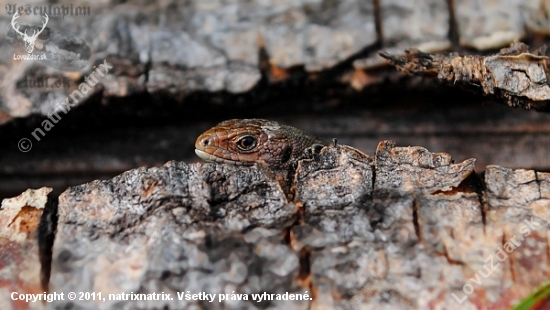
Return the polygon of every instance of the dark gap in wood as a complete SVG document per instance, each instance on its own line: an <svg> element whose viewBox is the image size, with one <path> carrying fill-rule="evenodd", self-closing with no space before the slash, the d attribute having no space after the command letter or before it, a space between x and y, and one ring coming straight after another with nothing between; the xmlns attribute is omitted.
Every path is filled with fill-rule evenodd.
<svg viewBox="0 0 550 310"><path fill-rule="evenodd" d="M540 181L538 177L538 171L534 171L535 175L535 180L537 184L538 188L539 196L539 198L543 197L543 193L541 191L541 185Z"/></svg>
<svg viewBox="0 0 550 310"><path fill-rule="evenodd" d="M413 206L412 204L413 211L412 216L413 214L413 223L415 231L415 233L418 239L418 242L422 242L422 238L419 225L418 218L418 210L419 206L418 205L418 201L416 196L413 192Z"/></svg>
<svg viewBox="0 0 550 310"><path fill-rule="evenodd" d="M39 259L41 264L40 277L42 287L45 292L49 293L49 283L51 271L52 255L52 247L53 247L58 220L58 196L51 193L47 197L47 201L41 217L37 232L37 237L39 249Z"/></svg>
<svg viewBox="0 0 550 310"><path fill-rule="evenodd" d="M288 245L290 245L292 241L291 231L292 227L296 225L296 223L295 223L288 227L283 229L282 232L284 242Z"/></svg>
<svg viewBox="0 0 550 310"><path fill-rule="evenodd" d="M300 250L299 255L299 270L300 268L299 274L299 278L303 280L311 276L311 268L310 261L311 251L306 249L306 247L304 247Z"/></svg>
<svg viewBox="0 0 550 310"><path fill-rule="evenodd" d="M458 23L456 18L455 9L455 4L454 0L447 0L447 3L449 11L449 28L448 39L450 40L452 47L453 50L456 51L460 49L460 35L458 29Z"/></svg>
<svg viewBox="0 0 550 310"><path fill-rule="evenodd" d="M268 78L270 65L269 60L269 55L265 47L261 46L258 50L258 66L261 76L260 81L257 83L264 83L266 82Z"/></svg>
<svg viewBox="0 0 550 310"><path fill-rule="evenodd" d="M464 262L455 260L450 257L448 251L446 247L444 247L444 253L434 252L434 253L442 255L446 258L447 262L451 265L458 265L463 266L467 265Z"/></svg>
<svg viewBox="0 0 550 310"><path fill-rule="evenodd" d="M151 46L148 50L148 57L147 61L144 65L144 77L145 75L144 83L142 84L146 85L149 80L149 74L152 67L153 62L152 59L152 50Z"/></svg>
<svg viewBox="0 0 550 310"><path fill-rule="evenodd" d="M299 253L299 274L298 279L300 279L304 285L308 287L310 292L311 292L311 296L312 300L310 302L310 306L312 301L316 299L316 289L313 284L311 272L311 254L312 250L307 248L308 247L303 247Z"/></svg>
<svg viewBox="0 0 550 310"><path fill-rule="evenodd" d="M374 12L375 28L378 39L378 43L381 47L385 46L385 42L383 34L382 19L380 0L373 0L374 4Z"/></svg>
<svg viewBox="0 0 550 310"><path fill-rule="evenodd" d="M481 204L480 209L482 220L483 225L483 229L484 235L486 232L486 215L488 211L488 204L485 199L484 193L486 192L485 175L485 171L484 171L480 173L479 174L480 184L480 188L478 192L478 196Z"/></svg>
<svg viewBox="0 0 550 310"><path fill-rule="evenodd" d="M430 194L433 194L431 195L441 194L449 196L452 196L459 192L468 193L477 193L478 188L479 184L478 183L477 176L475 173L471 173L470 175L463 180L455 187L451 187L451 189L446 191L438 190Z"/></svg>
<svg viewBox="0 0 550 310"><path fill-rule="evenodd" d="M488 206L484 198L484 192L486 192L486 188L484 180L484 173L480 174L475 173L475 184L474 182L475 187L475 191L477 194L480 205L480 210L483 227L483 231L485 234L486 230L486 215L487 211L486 209Z"/></svg>

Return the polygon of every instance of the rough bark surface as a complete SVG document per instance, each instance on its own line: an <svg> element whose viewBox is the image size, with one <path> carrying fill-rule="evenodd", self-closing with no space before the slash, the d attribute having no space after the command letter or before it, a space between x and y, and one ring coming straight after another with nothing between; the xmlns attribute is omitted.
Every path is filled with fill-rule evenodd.
<svg viewBox="0 0 550 310"><path fill-rule="evenodd" d="M486 1L470 0L464 1L454 1L456 18L460 37L460 45L473 48L480 50L486 50L500 48L507 45L511 42L525 37L527 29L544 32L543 28L547 27L548 23L548 18L543 16L548 8L548 2L544 0L540 1L504 0L490 0Z"/></svg>
<svg viewBox="0 0 550 310"><path fill-rule="evenodd" d="M43 284L47 284L48 279L43 279L41 272L42 264L38 232L40 220L47 203L51 188L43 188L36 190L29 189L16 198L3 199L0 210L0 302L2 309L44 309L44 305L40 302L27 303L24 299L19 301L19 294L40 294L44 292ZM16 300L12 299L13 293L17 293Z"/></svg>
<svg viewBox="0 0 550 310"><path fill-rule="evenodd" d="M254 168L236 168L228 166L207 164L188 165L171 161L162 168L132 170L108 181L99 181L72 188L60 196L59 220L50 290L60 292L96 290L104 295L132 292L149 293L172 293L174 300L158 302L90 301L61 302L54 306L73 304L78 307L91 307L105 309L119 309L124 307L157 308L167 306L174 309L196 306L215 308L253 306L253 301L242 303L233 301L219 302L177 300L176 291L196 293L207 292L248 294L266 291L274 293L299 292L301 287L292 281L299 273L299 257L285 244L282 230L296 220L297 206L287 201L277 182L269 178L270 171Z"/></svg>
<svg viewBox="0 0 550 310"><path fill-rule="evenodd" d="M258 83L261 77L260 66L260 51L264 49L272 66L279 68L302 66L308 71L317 71L331 67L377 41L372 2L348 1L327 2L315 0L311 1L231 1L227 2L177 1L144 5L141 1L94 3L79 3L90 6L91 16L51 17L47 28L56 35L62 28L74 31L74 36L84 39L91 51L89 64L78 73L66 74L57 72L30 61L12 61L3 64L0 72L3 76L1 109L6 115L1 119L5 122L12 117L23 117L33 113L45 115L57 110L56 105L77 89L83 77L91 72L92 66L106 61L115 67L85 97L100 93L106 97L124 97L145 92L165 94L174 98L180 98L195 91L240 93L248 91ZM54 74L67 77L68 86L64 88L17 88L23 80L36 80L44 74ZM4 39L0 50L1 62L13 58L14 50ZM1 15L0 23L9 29L12 15Z"/></svg>
<svg viewBox="0 0 550 310"><path fill-rule="evenodd" d="M398 147L383 141L371 157L346 146L326 147L318 158L301 162L294 175L292 193L286 193L266 167L239 168L220 165L171 162L159 168L137 168L114 178L71 187L60 196L53 215L47 211L49 189L29 191L12 200L4 200L0 212L0 305L16 309L57 309L184 308L393 309L460 309L505 308L514 305L550 277L548 229L550 221L550 173L488 165L481 176L474 173L474 159L455 164L447 153L431 153L421 147ZM51 122L52 111L64 116L58 106L79 88L94 67L106 61L114 67L78 100L70 100L74 108L92 97L106 101L140 97L179 100L191 94L240 94L291 79L296 72L313 85L327 77L358 90L380 82L386 75L371 74L385 64L376 51L414 47L430 53L464 47L485 50L504 46L531 33L548 35L548 1L493 0L487 1L420 0L272 1L167 1L150 4L135 0L72 4L91 7L91 16L51 16L47 28L52 37L38 42L60 48L59 53L74 52L73 41L83 53L69 65L88 64L77 72L59 72L67 68L47 62L14 60L13 54L25 54L11 31L0 32L0 125L33 114L51 118L39 121L38 129ZM417 115L397 117L399 110L367 123L361 114L312 123L316 116L307 109L307 118L292 122L321 127L317 132L329 139L345 131L358 148L371 147L382 138L419 133L420 145L433 144L437 150L460 150L460 157L473 154L464 145L484 152L483 164L504 161L518 167L547 167L548 122L541 116L521 117L497 127L493 111L478 119L476 112L463 114L466 126L457 125L444 113L433 112L426 124L418 126ZM74 185L81 171L110 175L135 166L185 158L192 152L175 153L194 139L203 125L192 115L181 140L177 130L164 128L152 134L149 128L96 137L65 137L44 147L30 157L2 149L0 185L2 191L30 175L34 183L52 177L58 188L65 188L70 175ZM483 91L505 98L512 105L528 106L548 94L546 58L541 54L523 52L488 58L467 56L449 63L443 79L469 81L493 69L497 79L474 79ZM11 300L11 292L38 293L65 293L65 300L48 303L26 303ZM108 294L170 293L173 300L145 301L112 300ZM300 301L252 300L252 294L296 293L306 298ZM178 293L216 293L214 301L179 299ZM105 301L87 299L67 300L68 292L101 293ZM63 83L53 88L32 84L44 76ZM149 148L145 158L134 152L134 141L144 141ZM12 14L1 14L0 25L9 30ZM22 16L21 23L39 24L39 16ZM94 142L109 150L88 153ZM453 124L433 130L437 122ZM119 159L124 148L126 160Z"/></svg>
<svg viewBox="0 0 550 310"><path fill-rule="evenodd" d="M526 296L549 277L547 230L550 220L550 177L548 173L489 166L482 179L474 173L474 159L455 164L448 153L431 153L420 147L396 147L390 142L381 142L373 158L347 146L330 146L323 149L317 158L300 161L294 179L293 195L286 195L270 171L261 166L239 167L211 164L189 164L170 162L161 168L135 169L107 181L98 181L70 188L59 197L59 220L53 251L49 292L101 292L106 301L58 301L45 305L50 308L67 307L109 309L125 307L157 308L168 307L233 308L346 309L359 307L377 309L416 309L423 308L470 309L511 306ZM169 293L173 301L109 301L109 294L131 293ZM305 301L252 300L252 294L308 293ZM176 292L217 294L214 301L179 300ZM235 300L234 294L246 294L249 300ZM219 301L219 294L229 294L226 300Z"/></svg>
<svg viewBox="0 0 550 310"><path fill-rule="evenodd" d="M504 48L497 54L485 57L481 56L460 56L456 53L446 54L428 54L415 49L406 50L404 55L394 55L384 52L380 54L399 69L409 74L437 77L440 80L452 85L457 85L476 90L487 96L503 99L504 103L514 107L520 106L529 109L533 108L543 110L549 110L550 95L548 59L545 55L546 45L531 53L524 43L515 42L508 48Z"/></svg>
<svg viewBox="0 0 550 310"><path fill-rule="evenodd" d="M536 33L547 33L548 21L544 13L548 7L545 0L527 1L514 0L476 1L421 0L409 1L394 0L300 1L239 1L217 2L191 1L183 2L171 1L146 5L138 0L123 2L70 2L74 6L90 6L90 15L51 16L47 25L47 36L38 43L52 47L48 57L74 55L86 66L76 72L59 72L64 66L52 65L52 61L14 60L14 54L24 54L22 39L11 30L12 10L0 16L0 25L11 31L0 33L0 76L3 82L0 86L0 123L35 114L45 116L60 109L57 105L78 89L84 77L90 74L93 66L106 61L115 67L76 103L76 107L93 95L100 95L106 99L126 97L146 92L180 99L196 91L242 93L251 90L262 78L262 60L269 68L264 72L272 83L287 79L291 76L287 69L301 67L309 74L332 68L351 60L356 71L349 83L359 89L377 82L360 70L383 64L374 46L390 50L414 46L427 52L438 52L449 48L456 36L460 45L484 50L504 46L513 40L525 37L527 28ZM40 25L41 15L21 16L18 22L23 25ZM49 85L62 80L63 87L39 86L36 82L49 75ZM32 5L47 6L51 4L38 1ZM64 3L57 2L54 7Z"/></svg>

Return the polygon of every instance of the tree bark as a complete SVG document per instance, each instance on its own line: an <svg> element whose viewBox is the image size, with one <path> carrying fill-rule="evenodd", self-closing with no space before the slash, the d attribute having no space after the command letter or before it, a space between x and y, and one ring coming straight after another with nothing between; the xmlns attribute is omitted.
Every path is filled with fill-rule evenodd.
<svg viewBox="0 0 550 310"><path fill-rule="evenodd" d="M514 305L548 279L550 268L547 230L550 218L550 174L524 169L513 170L489 165L483 175L475 174L473 158L457 164L448 153L431 153L421 147L395 147L391 141L380 142L373 158L348 146L328 146L314 159L300 161L294 177L291 192L284 193L272 172L262 165L248 167L170 162L160 168L143 168L131 170L107 181L96 181L67 189L59 198L57 229L53 246L49 293L97 292L106 300L63 300L45 304L47 308L66 307L110 309L131 308L241 308L339 309L359 307L377 309L457 309L502 308ZM168 293L173 300L119 300L132 292L136 294ZM180 299L177 293L216 294L213 301ZM258 302L251 299L265 292L275 299ZM287 292L305 300L277 300Z"/></svg>

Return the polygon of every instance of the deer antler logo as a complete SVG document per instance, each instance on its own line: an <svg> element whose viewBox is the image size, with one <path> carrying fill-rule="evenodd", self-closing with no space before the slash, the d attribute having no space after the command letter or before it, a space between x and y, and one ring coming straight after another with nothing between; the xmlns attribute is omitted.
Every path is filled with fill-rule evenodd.
<svg viewBox="0 0 550 310"><path fill-rule="evenodd" d="M15 20L20 16L18 12L13 15L12 19L11 24L13 28L17 33L21 35L22 38L25 43L25 48L27 52L29 54L33 52L35 44L35 42L39 34L43 31L47 24L49 19L48 15L45 12L45 22L43 22L42 29L38 30L40 31L33 30L33 34L29 37L26 33L27 30L23 33L19 31L20 26L16 28Z"/></svg>

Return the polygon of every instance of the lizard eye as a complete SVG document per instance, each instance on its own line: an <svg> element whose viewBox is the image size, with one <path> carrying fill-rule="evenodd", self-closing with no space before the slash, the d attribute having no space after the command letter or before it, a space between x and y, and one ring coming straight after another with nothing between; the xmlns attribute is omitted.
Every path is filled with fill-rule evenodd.
<svg viewBox="0 0 550 310"><path fill-rule="evenodd" d="M257 141L257 139L251 136L245 136L243 137L237 141L237 144L236 144L239 149L243 151L249 151L256 147Z"/></svg>

